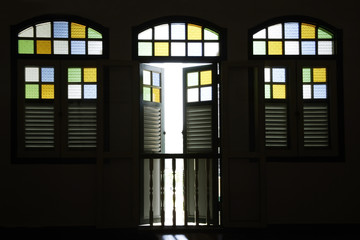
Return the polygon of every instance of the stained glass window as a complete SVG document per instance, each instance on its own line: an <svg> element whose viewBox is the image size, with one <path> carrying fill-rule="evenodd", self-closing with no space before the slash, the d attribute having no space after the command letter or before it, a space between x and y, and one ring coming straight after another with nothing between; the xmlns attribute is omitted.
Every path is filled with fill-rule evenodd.
<svg viewBox="0 0 360 240"><path fill-rule="evenodd" d="M68 95L67 93L68 99L97 99L97 68L93 67L71 67L67 69Z"/></svg>
<svg viewBox="0 0 360 240"><path fill-rule="evenodd" d="M161 101L161 73L153 71L148 70L144 70L142 71L143 77L143 100L146 101L158 103L162 102Z"/></svg>
<svg viewBox="0 0 360 240"><path fill-rule="evenodd" d="M302 70L303 95L303 99L327 99L327 93L328 89L327 84L328 83L327 76L327 70L326 68L322 68L304 67Z"/></svg>
<svg viewBox="0 0 360 240"><path fill-rule="evenodd" d="M286 68L280 67L266 67L264 71L264 83L265 99L281 99L285 100L286 98L286 77L287 79L286 72Z"/></svg>
<svg viewBox="0 0 360 240"><path fill-rule="evenodd" d="M55 87L54 83L55 79L55 67L44 67L30 66L26 66L25 69L25 99L55 99Z"/></svg>
<svg viewBox="0 0 360 240"><path fill-rule="evenodd" d="M212 70L206 70L202 71L189 72L186 74L187 94L187 101L189 102L210 101L212 100L212 77L213 79L212 73L213 75Z"/></svg>

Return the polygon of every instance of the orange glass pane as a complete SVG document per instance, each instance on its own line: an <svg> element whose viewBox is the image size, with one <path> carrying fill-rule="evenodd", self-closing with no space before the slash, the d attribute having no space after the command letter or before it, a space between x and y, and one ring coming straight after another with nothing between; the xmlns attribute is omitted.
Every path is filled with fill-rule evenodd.
<svg viewBox="0 0 360 240"><path fill-rule="evenodd" d="M271 55L282 55L283 53L283 47L282 49L283 43L280 41L269 41L268 44L268 54Z"/></svg>
<svg viewBox="0 0 360 240"><path fill-rule="evenodd" d="M97 82L97 69L95 68L84 68L84 82Z"/></svg>
<svg viewBox="0 0 360 240"><path fill-rule="evenodd" d="M38 40L37 39L36 44L37 42L36 49L37 54L51 54L51 41L49 40Z"/></svg>
<svg viewBox="0 0 360 240"><path fill-rule="evenodd" d="M275 84L271 87L273 87L273 99L286 99L286 89L285 85Z"/></svg>
<svg viewBox="0 0 360 240"><path fill-rule="evenodd" d="M54 85L52 84L46 84L45 86L45 84L41 86L41 98L44 99L54 99Z"/></svg>
<svg viewBox="0 0 360 240"><path fill-rule="evenodd" d="M192 24L188 24L187 31L188 29L187 37L188 35L188 40L202 40L202 30L201 26L196 25Z"/></svg>
<svg viewBox="0 0 360 240"><path fill-rule="evenodd" d="M327 82L326 69L327 68L313 68L313 82Z"/></svg>
<svg viewBox="0 0 360 240"><path fill-rule="evenodd" d="M160 89L154 88L153 89L152 93L153 91L153 102L161 103L160 102Z"/></svg>
<svg viewBox="0 0 360 240"><path fill-rule="evenodd" d="M85 38L86 36L85 28L87 28L83 25L75 23L71 23L71 38Z"/></svg>
<svg viewBox="0 0 360 240"><path fill-rule="evenodd" d="M303 23L301 25L301 38L304 39L314 39L315 37L315 25Z"/></svg>
<svg viewBox="0 0 360 240"><path fill-rule="evenodd" d="M154 45L154 49L155 47L154 52L155 56L169 56L169 43L167 42L155 42Z"/></svg>
<svg viewBox="0 0 360 240"><path fill-rule="evenodd" d="M201 71L200 74L200 84L203 85L208 85L212 83L212 71L210 70L206 70L208 71Z"/></svg>

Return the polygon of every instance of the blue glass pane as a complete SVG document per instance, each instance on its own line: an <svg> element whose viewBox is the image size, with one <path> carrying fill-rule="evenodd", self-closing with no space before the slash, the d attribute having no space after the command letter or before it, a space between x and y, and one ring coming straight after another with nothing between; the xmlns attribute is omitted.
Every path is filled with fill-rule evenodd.
<svg viewBox="0 0 360 240"><path fill-rule="evenodd" d="M54 82L54 68L41 68L41 81L44 82Z"/></svg>
<svg viewBox="0 0 360 240"><path fill-rule="evenodd" d="M301 54L304 55L315 55L316 52L315 41L303 41L301 44Z"/></svg>
<svg viewBox="0 0 360 240"><path fill-rule="evenodd" d="M80 55L85 55L85 41L71 41L71 54Z"/></svg>
<svg viewBox="0 0 360 240"><path fill-rule="evenodd" d="M285 83L286 79L285 70L285 68L273 68L272 71L272 78L273 82L280 82Z"/></svg>
<svg viewBox="0 0 360 240"><path fill-rule="evenodd" d="M68 38L68 22L54 22L54 38Z"/></svg>
<svg viewBox="0 0 360 240"><path fill-rule="evenodd" d="M317 84L313 86L314 94L314 99L326 99L327 97L327 88L326 84Z"/></svg>
<svg viewBox="0 0 360 240"><path fill-rule="evenodd" d="M287 22L289 23L285 23L285 39L298 39L299 37L299 23L293 22Z"/></svg>
<svg viewBox="0 0 360 240"><path fill-rule="evenodd" d="M91 85L85 84L84 87L84 99L96 99L97 97L97 86L95 85Z"/></svg>
<svg viewBox="0 0 360 240"><path fill-rule="evenodd" d="M155 86L160 86L160 73L152 72L152 78L154 87Z"/></svg>

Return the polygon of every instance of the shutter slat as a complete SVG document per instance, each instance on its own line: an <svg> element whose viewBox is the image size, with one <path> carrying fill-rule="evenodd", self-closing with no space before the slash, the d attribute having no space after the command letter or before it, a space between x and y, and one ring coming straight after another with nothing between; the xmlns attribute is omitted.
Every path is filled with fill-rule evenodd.
<svg viewBox="0 0 360 240"><path fill-rule="evenodd" d="M329 133L328 126L329 128L328 117L328 111L327 104L321 103L305 103L303 110L303 120L304 124L303 128L304 132L304 147L328 147L329 143Z"/></svg>
<svg viewBox="0 0 360 240"><path fill-rule="evenodd" d="M161 132L161 108L158 106L144 106L144 152L160 152L161 150L161 143L162 139Z"/></svg>
<svg viewBox="0 0 360 240"><path fill-rule="evenodd" d="M287 107L285 103L266 103L265 106L265 143L266 147L287 147L288 143L287 117Z"/></svg>

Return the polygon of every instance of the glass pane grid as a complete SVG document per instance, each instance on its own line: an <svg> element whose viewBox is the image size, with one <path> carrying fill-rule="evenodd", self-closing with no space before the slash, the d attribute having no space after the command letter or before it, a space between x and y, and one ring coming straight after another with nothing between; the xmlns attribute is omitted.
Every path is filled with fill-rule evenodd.
<svg viewBox="0 0 360 240"><path fill-rule="evenodd" d="M327 99L327 69L322 67L318 68L318 67L314 68L304 67L302 70L302 76L303 88L302 86L303 94L303 99Z"/></svg>
<svg viewBox="0 0 360 240"><path fill-rule="evenodd" d="M269 99L284 100L287 98L286 89L286 68L280 67L266 67L264 70L264 94L265 99Z"/></svg>

